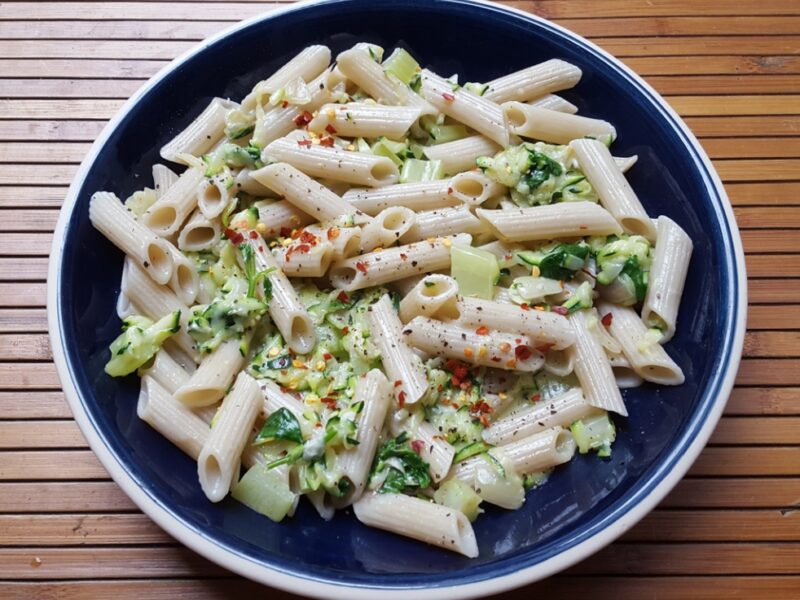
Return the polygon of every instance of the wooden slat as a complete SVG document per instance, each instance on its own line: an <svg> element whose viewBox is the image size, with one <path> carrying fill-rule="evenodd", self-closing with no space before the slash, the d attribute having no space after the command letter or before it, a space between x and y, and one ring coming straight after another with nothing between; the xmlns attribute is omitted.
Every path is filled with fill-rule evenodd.
<svg viewBox="0 0 800 600"><path fill-rule="evenodd" d="M30 210L0 209L0 231L14 231L19 232L28 231L32 232L53 231L58 217L58 210L48 209Z"/></svg>
<svg viewBox="0 0 800 600"><path fill-rule="evenodd" d="M706 447L689 471L689 476L731 476L742 477L765 476L800 476L800 448L790 447Z"/></svg>
<svg viewBox="0 0 800 600"><path fill-rule="evenodd" d="M4 531L3 546L52 546L89 544L94 545L117 545L122 543L137 544L162 544L175 543L173 539L143 514L87 515L0 515L0 531Z"/></svg>
<svg viewBox="0 0 800 600"><path fill-rule="evenodd" d="M26 141L93 141L99 134L105 125L104 121L29 121L15 120L13 121L0 121L0 140L9 141L15 140ZM20 181L14 181L13 185L19 185Z"/></svg>
<svg viewBox="0 0 800 600"><path fill-rule="evenodd" d="M36 483L0 483L0 513L20 513L43 512L51 513L68 512L114 512L136 510L135 504L112 482L38 482Z"/></svg>
<svg viewBox="0 0 800 600"><path fill-rule="evenodd" d="M0 412L4 419L46 419L71 418L72 414L61 392L41 392L2 391L0 395Z"/></svg>
<svg viewBox="0 0 800 600"><path fill-rule="evenodd" d="M796 280L785 280L763 279L761 280L750 280L748 283L748 294L750 302L765 304L782 304L796 302L799 296L800 290L800 281Z"/></svg>
<svg viewBox="0 0 800 600"><path fill-rule="evenodd" d="M71 164L39 165L26 164L16 165L0 164L0 185L39 185L48 183L66 185L71 183L78 169L78 165Z"/></svg>
<svg viewBox="0 0 800 600"><path fill-rule="evenodd" d="M794 359L777 360L773 359L743 359L736 380L737 385L800 385L800 360Z"/></svg>
<svg viewBox="0 0 800 600"><path fill-rule="evenodd" d="M46 389L60 389L60 384L53 363L0 363L0 389L9 390Z"/></svg>
<svg viewBox="0 0 800 600"><path fill-rule="evenodd" d="M48 334L0 334L0 360L52 360L52 354L50 349L49 338Z"/></svg>
<svg viewBox="0 0 800 600"><path fill-rule="evenodd" d="M10 258L0 258L0 281L45 281L47 272L47 259L41 258L24 259Z"/></svg>
<svg viewBox="0 0 800 600"><path fill-rule="evenodd" d="M70 420L63 421L0 421L0 448L6 449L13 448L86 448L87 444L76 423Z"/></svg>
<svg viewBox="0 0 800 600"><path fill-rule="evenodd" d="M55 96L66 98L107 98L126 99L133 95L142 85L145 80L79 79L19 79L0 79L0 86L3 90L3 96L7 98L51 98Z"/></svg>
<svg viewBox="0 0 800 600"><path fill-rule="evenodd" d="M798 89L799 76L782 74L776 75L762 75L715 74L698 76L647 76L647 82L663 95L688 94L765 94L795 93Z"/></svg>
<svg viewBox="0 0 800 600"><path fill-rule="evenodd" d="M795 158L800 157L800 137L795 138L748 138L744 139L734 138L707 138L702 141L703 147L712 159L727 158L737 158L741 156L742 145L746 143L748 156L756 158ZM671 104L673 99L668 98Z"/></svg>
<svg viewBox="0 0 800 600"><path fill-rule="evenodd" d="M745 252L795 253L797 248L797 231L788 230L756 231L742 231L741 236ZM796 301L797 297L792 300L787 301L789 302ZM751 286L757 282L750 281Z"/></svg>
<svg viewBox="0 0 800 600"><path fill-rule="evenodd" d="M734 388L726 409L726 414L735 415L778 415L782 414L793 415L800 415L800 388L784 388Z"/></svg>
<svg viewBox="0 0 800 600"><path fill-rule="evenodd" d="M744 349L745 356L752 357L777 357L800 356L800 332L751 332L746 335Z"/></svg>
<svg viewBox="0 0 800 600"><path fill-rule="evenodd" d="M621 538L625 542L703 542L707 541L724 542L792 541L800 537L800 511L783 515L777 510L754 511L654 511Z"/></svg>
<svg viewBox="0 0 800 600"><path fill-rule="evenodd" d="M710 439L711 444L756 445L792 444L799 446L795 449L800 453L800 417L723 417L720 421Z"/></svg>
<svg viewBox="0 0 800 600"><path fill-rule="evenodd" d="M760 330L780 329L787 330L800 329L800 305L780 305L766 306L752 305L748 307L748 316L747 325L749 331Z"/></svg>
<svg viewBox="0 0 800 600"><path fill-rule="evenodd" d="M800 205L796 193L796 182L766 182L750 183L734 182L725 186L732 205L763 205L767 206L790 205ZM703 144L708 143L709 139L704 139Z"/></svg>
<svg viewBox="0 0 800 600"><path fill-rule="evenodd" d="M9 142L0 146L0 163L41 163L45 164L60 163L80 163L88 152L91 144L87 143L63 143L55 145L51 143L41 142Z"/></svg>
<svg viewBox="0 0 800 600"><path fill-rule="evenodd" d="M8 256L49 256L52 242L52 233L27 233L9 234L7 233L0 236L0 254ZM1 293L0 298L5 297Z"/></svg>
<svg viewBox="0 0 800 600"><path fill-rule="evenodd" d="M800 226L800 207L735 207L734 212L740 229L773 228L779 228L788 229ZM788 165L775 164L766 166L765 169L774 169L774 173L780 176L779 171L783 171L782 175L788 178L798 174L790 172ZM748 165L729 165L733 162L737 163L750 161L717 161L717 166L725 165L725 169L720 169L722 173L729 169L732 171L740 166L745 169ZM743 170L737 176L743 178L751 177L747 171ZM784 161L763 161L763 163L776 163ZM800 160L797 165L800 166Z"/></svg>
<svg viewBox="0 0 800 600"><path fill-rule="evenodd" d="M746 258L747 272L749 277L757 278L774 277L779 278L796 277L800 276L800 256L796 255L786 255L778 257L774 255L748 255ZM784 322L783 326L789 325L789 323Z"/></svg>
<svg viewBox="0 0 800 600"><path fill-rule="evenodd" d="M0 480L35 481L58 480L94 479L109 479L109 476L91 450L64 451L19 451L0 451ZM3 531L2 525L0 531Z"/></svg>
<svg viewBox="0 0 800 600"><path fill-rule="evenodd" d="M46 285L43 283L0 283L0 307L40 307L45 305L46 291Z"/></svg>
<svg viewBox="0 0 800 600"><path fill-rule="evenodd" d="M49 187L45 186L31 186L25 187L17 185L0 187L0 208L8 208L12 207L17 208L56 208L60 207L67 193L67 189L66 185Z"/></svg>
<svg viewBox="0 0 800 600"><path fill-rule="evenodd" d="M557 19L558 23L581 35L588 37L615 36L626 36L633 32L639 35L669 36L682 35L739 35L758 34L769 32L776 34L791 35L797 33L797 17L780 17L776 16L754 17L731 17L722 19L708 15L699 17L642 18L610 19ZM721 69L713 72L727 72Z"/></svg>
<svg viewBox="0 0 800 600"><path fill-rule="evenodd" d="M773 115L796 114L800 111L800 96L782 95L750 95L734 96L726 95L724 96L672 96L669 100L670 104L683 116L761 115Z"/></svg>
<svg viewBox="0 0 800 600"><path fill-rule="evenodd" d="M688 117L684 119L687 124L698 137L744 137L783 136L795 136L800 135L800 118L793 116L737 116L724 118L704 117Z"/></svg>
<svg viewBox="0 0 800 600"><path fill-rule="evenodd" d="M43 332L47 331L47 319L45 309L0 309L0 332Z"/></svg>
<svg viewBox="0 0 800 600"><path fill-rule="evenodd" d="M698 56L721 55L727 56L736 55L757 55L761 56L790 55L794 54L800 40L797 36L742 35L735 37L703 36L627 37L595 37L592 41L617 57L638 56L678 56L691 55Z"/></svg>

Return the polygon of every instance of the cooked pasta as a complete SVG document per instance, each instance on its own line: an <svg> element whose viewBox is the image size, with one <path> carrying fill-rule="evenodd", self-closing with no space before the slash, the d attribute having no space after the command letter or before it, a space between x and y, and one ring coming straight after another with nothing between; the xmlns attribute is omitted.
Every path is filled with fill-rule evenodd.
<svg viewBox="0 0 800 600"><path fill-rule="evenodd" d="M137 415L196 462L200 488L213 503L230 495L276 522L292 514L304 495L324 520L350 505L358 521L474 558L480 549L471 524L485 503L512 510L577 452L611 456L618 423L628 415L622 388L683 382L682 357L671 358L665 343L677 333L678 308L688 271L693 242L676 221L664 216L652 220L624 176L638 157L615 158L607 147L617 135L612 123L576 114L577 107L554 93L579 84L581 70L557 58L481 84L444 78L420 66L409 52L362 42L335 57L325 45L307 47L275 73L259 82L240 104L216 98L160 152L164 159L187 166L180 176L161 163L153 166L154 189L135 190L123 203L112 192L96 192L89 205L92 224L126 255L116 308L124 329L111 344L108 375L141 374Z"/></svg>

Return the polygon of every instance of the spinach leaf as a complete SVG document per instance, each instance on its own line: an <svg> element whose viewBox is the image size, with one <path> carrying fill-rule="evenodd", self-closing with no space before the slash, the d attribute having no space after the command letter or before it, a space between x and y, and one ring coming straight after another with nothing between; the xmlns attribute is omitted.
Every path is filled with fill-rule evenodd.
<svg viewBox="0 0 800 600"><path fill-rule="evenodd" d="M627 276L633 284L635 291L637 301L643 301L646 295L648 280L648 273L642 268L636 255L631 255L626 261L620 274Z"/></svg>
<svg viewBox="0 0 800 600"><path fill-rule="evenodd" d="M560 244L543 257L538 265L542 277L559 280L568 280L572 278L576 271L580 270L584 264L589 252L589 247L585 245L573 244Z"/></svg>
<svg viewBox="0 0 800 600"><path fill-rule="evenodd" d="M302 444L303 440L301 429L297 419L287 408L280 408L269 416L257 436L253 443L260 444L276 440L287 440L296 442Z"/></svg>
<svg viewBox="0 0 800 600"><path fill-rule="evenodd" d="M521 179L528 187L530 191L535 190L552 176L560 176L563 170L560 164L547 156L537 151L529 150L529 156L530 166Z"/></svg>
<svg viewBox="0 0 800 600"><path fill-rule="evenodd" d="M431 483L428 464L415 452L408 443L408 436L404 431L396 438L386 441L378 451L372 473L372 479L383 480L377 492L382 493L395 493L412 492L418 489L429 487Z"/></svg>

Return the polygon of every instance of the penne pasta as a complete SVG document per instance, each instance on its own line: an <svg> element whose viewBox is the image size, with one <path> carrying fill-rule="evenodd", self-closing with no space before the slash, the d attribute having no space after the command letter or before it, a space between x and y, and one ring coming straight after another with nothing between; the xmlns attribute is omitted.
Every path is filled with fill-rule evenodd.
<svg viewBox="0 0 800 600"><path fill-rule="evenodd" d="M222 140L225 123L225 115L231 110L238 108L239 104L219 98L214 98L203 111L187 127L161 148L160 154L166 161L188 164L182 157L182 155L200 156L208 152Z"/></svg>
<svg viewBox="0 0 800 600"><path fill-rule="evenodd" d="M481 156L493 156L501 149L494 141L481 135L476 135L424 148L425 156L430 160L440 160L444 172L451 175L476 168L476 159Z"/></svg>
<svg viewBox="0 0 800 600"><path fill-rule="evenodd" d="M378 248L382 248L394 245L404 238L409 231L415 226L417 216L411 209L397 206L386 208L375 216L373 220L363 227L360 236L361 252L368 252Z"/></svg>
<svg viewBox="0 0 800 600"><path fill-rule="evenodd" d="M559 59L553 59L493 80L487 83L488 89L483 97L498 103L510 101L527 101L535 99L550 93L574 87L580 81L582 74L581 70L576 66Z"/></svg>
<svg viewBox="0 0 800 600"><path fill-rule="evenodd" d="M191 168L186 170L170 188L164 192L154 204L147 209L142 218L143 223L159 235L163 237L169 237L177 233L180 227L197 206L198 190L205 178L202 171L197 168Z"/></svg>
<svg viewBox="0 0 800 600"><path fill-rule="evenodd" d="M610 137L613 141L616 137L616 130L609 122L552 110L518 102L509 102L502 105L502 111L508 125L509 132L524 137L559 144L567 144L576 139L588 137L597 138Z"/></svg>
<svg viewBox="0 0 800 600"><path fill-rule="evenodd" d="M421 108L417 106L389 106L359 102L343 104L326 104L320 107L316 116L308 125L308 130L321 134L330 133L347 137L354 137L375 138L383 136L393 139L402 138L421 115Z"/></svg>
<svg viewBox="0 0 800 600"><path fill-rule="evenodd" d="M544 240L561 237L621 234L623 230L609 211L591 202L582 201L524 208L516 208L505 210L476 209L477 216L486 221L500 239L509 242Z"/></svg>
<svg viewBox="0 0 800 600"><path fill-rule="evenodd" d="M420 279L404 296L399 305L399 316L402 322L406 323L417 316L432 317L437 315L441 318L451 318L457 315L455 311L455 306L458 289L457 282L451 277L440 274L431 274Z"/></svg>

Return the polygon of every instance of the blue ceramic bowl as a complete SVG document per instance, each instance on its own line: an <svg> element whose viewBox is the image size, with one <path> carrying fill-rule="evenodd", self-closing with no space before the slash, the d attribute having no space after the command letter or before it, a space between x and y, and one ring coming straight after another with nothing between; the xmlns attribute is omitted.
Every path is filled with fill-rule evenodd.
<svg viewBox="0 0 800 600"><path fill-rule="evenodd" d="M492 593L545 577L574 563L606 545L651 510L683 476L708 439L729 394L741 355L746 307L744 261L738 232L723 188L706 155L684 124L656 93L625 66L585 40L546 21L512 9L466 0L373 2L369 0L335 0L288 7L234 27L173 62L129 101L97 140L70 189L56 231L49 276L49 315L53 352L67 398L81 429L111 475L142 509L173 536L206 557L247 577L304 595L373 598L377 587L386 598L424 589L429 597L464 598ZM613 121L619 132L614 153L641 157L628 176L650 215L668 214L691 235L695 248L680 314L678 333L667 348L686 373L686 383L678 388L646 386L624 393L631 417L617 420L619 433L610 461L581 456L556 470L546 485L530 493L524 508L513 512L490 508L475 524L481 557L471 560L360 525L348 511L325 523L303 502L294 518L277 525L230 499L215 505L206 500L198 484L195 464L136 417L137 379L112 380L103 373L108 344L119 333L115 307L123 256L89 224L88 201L94 190L113 190L124 196L150 182L150 166L159 160L157 149L187 124L213 96L240 98L255 84L308 44L328 44L334 54L367 39L388 48L402 44L424 65L444 74L459 73L465 80L484 81L556 56L577 64L585 73L578 87L563 94L585 114Z"/></svg>

